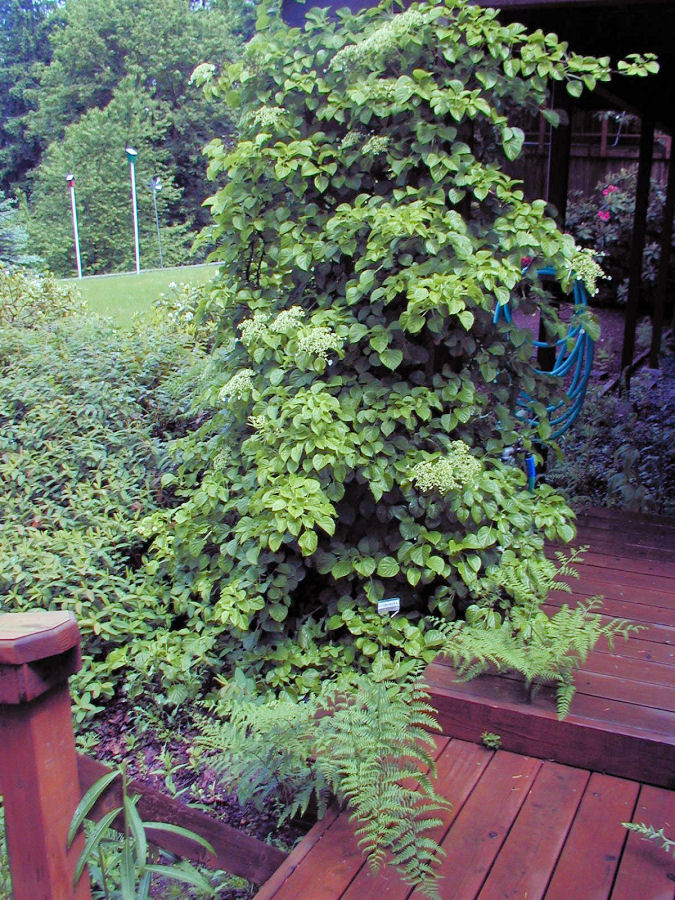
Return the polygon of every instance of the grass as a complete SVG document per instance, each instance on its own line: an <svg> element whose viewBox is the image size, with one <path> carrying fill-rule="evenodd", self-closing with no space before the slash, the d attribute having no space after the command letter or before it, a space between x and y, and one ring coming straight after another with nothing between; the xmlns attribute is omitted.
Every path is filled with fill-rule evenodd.
<svg viewBox="0 0 675 900"><path fill-rule="evenodd" d="M92 312L112 318L116 324L123 326L130 325L135 314L149 311L160 294L166 292L170 282L196 284L202 284L213 278L218 270L216 265L198 265L197 266L175 267L141 272L138 276L134 273L126 273L98 276L88 276L81 279L64 279L64 281L77 286Z"/></svg>

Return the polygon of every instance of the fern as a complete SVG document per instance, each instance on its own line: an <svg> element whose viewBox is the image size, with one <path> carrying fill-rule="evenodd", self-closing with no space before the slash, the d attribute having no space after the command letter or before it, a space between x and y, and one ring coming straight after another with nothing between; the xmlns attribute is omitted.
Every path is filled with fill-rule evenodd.
<svg viewBox="0 0 675 900"><path fill-rule="evenodd" d="M601 616L595 612L601 605L600 599L593 598L572 609L565 604L552 618L542 612L534 600L524 607L514 607L509 618L498 628L490 630L464 623L439 623L438 627L444 638L441 653L450 657L457 669L459 679L467 680L492 668L517 671L524 676L529 700L536 684L540 682L555 683L558 715L561 720L568 714L575 690L573 679L574 671L582 665L599 639L605 636L612 647L614 638L619 635L627 639L630 633L640 628L620 619L614 619L603 625Z"/></svg>
<svg viewBox="0 0 675 900"><path fill-rule="evenodd" d="M624 828L637 833L643 836L643 838L657 842L666 853L672 853L675 857L675 840L668 838L665 834L663 827L657 830L653 825L647 825L644 823L636 823L622 822Z"/></svg>
<svg viewBox="0 0 675 900"><path fill-rule="evenodd" d="M384 679L376 663L370 675L352 676L349 684L344 681L326 686L317 697L299 703L285 698L245 700L227 690L220 711L225 716L221 722L204 721L197 746L210 754L209 764L236 791L241 802L253 801L259 809L280 798L280 820L305 811L314 796L321 817L332 794L348 806L356 823L355 834L374 871L379 870L388 852L405 881L432 897L439 897L434 867L442 852L429 833L441 824L438 814L449 806L446 800L436 794L432 786L434 741L428 730L439 730L425 687L413 676L401 685Z"/></svg>
<svg viewBox="0 0 675 900"><path fill-rule="evenodd" d="M582 547L567 553L556 552L557 564L549 559L539 560L535 564L521 565L514 553L506 551L493 574L496 589L483 602L467 609L466 622L438 622L440 652L451 658L461 680L468 680L492 668L518 671L525 678L528 700L539 682L555 683L558 715L561 719L568 715L575 690L573 676L601 637L606 637L611 647L614 637L620 635L627 639L630 633L640 628L617 618L604 624L596 611L602 605L598 597L582 603L572 609L565 605L550 618L540 608L552 590L570 591L569 579L579 577L575 566L588 548ZM503 619L496 611L497 605L504 613Z"/></svg>

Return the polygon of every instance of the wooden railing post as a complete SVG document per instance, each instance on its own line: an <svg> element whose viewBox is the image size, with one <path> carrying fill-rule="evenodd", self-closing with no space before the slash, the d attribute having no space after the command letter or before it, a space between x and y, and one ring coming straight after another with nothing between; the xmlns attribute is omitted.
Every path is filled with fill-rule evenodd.
<svg viewBox="0 0 675 900"><path fill-rule="evenodd" d="M34 612L0 615L0 793L3 799L14 900L91 900L87 871L73 888L74 866L84 844L81 834L67 852L67 833L74 810L80 798L77 761L72 724L68 679L81 665L79 629L73 615L66 612Z"/></svg>

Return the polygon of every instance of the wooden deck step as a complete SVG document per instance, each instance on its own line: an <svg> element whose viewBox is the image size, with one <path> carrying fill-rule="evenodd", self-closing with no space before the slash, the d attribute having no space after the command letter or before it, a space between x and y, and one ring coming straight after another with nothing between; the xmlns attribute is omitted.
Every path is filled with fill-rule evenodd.
<svg viewBox="0 0 675 900"><path fill-rule="evenodd" d="M543 688L527 704L522 681L512 675L488 675L459 684L446 660L438 659L427 668L427 680L446 738L438 741L436 789L453 803L435 834L446 855L440 866L441 900L675 900L675 859L655 844L623 829L622 821L642 821L675 836L675 831L675 775L675 522L647 516L620 516L610 511L592 511L579 517L579 544L591 546L570 594L554 593L545 609L552 615L564 602L574 603L598 593L605 595L604 614L621 616L644 626L644 630L611 648L602 640L579 672L570 716L558 722L553 688ZM260 890L260 900L422 900L390 867L373 876L359 852L347 814L333 809L308 835ZM479 744L484 730L500 734L503 749L492 752Z"/></svg>

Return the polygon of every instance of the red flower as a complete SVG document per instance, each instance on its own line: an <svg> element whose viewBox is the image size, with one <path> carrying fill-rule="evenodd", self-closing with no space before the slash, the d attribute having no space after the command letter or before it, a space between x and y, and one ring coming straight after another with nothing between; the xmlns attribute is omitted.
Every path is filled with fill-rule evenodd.
<svg viewBox="0 0 675 900"><path fill-rule="evenodd" d="M610 211L600 210L597 214L598 218L605 222L609 221L610 217Z"/></svg>
<svg viewBox="0 0 675 900"><path fill-rule="evenodd" d="M521 268L526 268L530 266L533 260L533 257L529 256L525 256L521 257Z"/></svg>
<svg viewBox="0 0 675 900"><path fill-rule="evenodd" d="M607 196L612 193L618 191L619 189L617 186L613 185L609 185L602 191L603 195L603 196Z"/></svg>

